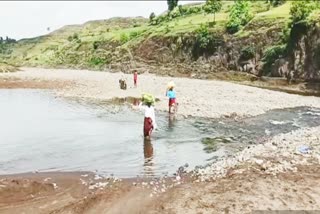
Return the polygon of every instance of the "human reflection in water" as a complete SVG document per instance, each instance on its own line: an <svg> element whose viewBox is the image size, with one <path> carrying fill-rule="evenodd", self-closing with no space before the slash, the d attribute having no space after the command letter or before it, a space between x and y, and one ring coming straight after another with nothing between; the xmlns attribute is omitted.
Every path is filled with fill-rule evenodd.
<svg viewBox="0 0 320 214"><path fill-rule="evenodd" d="M138 106L140 101L138 100L140 99L134 98L133 100L133 104L134 106Z"/></svg>
<svg viewBox="0 0 320 214"><path fill-rule="evenodd" d="M169 129L172 129L174 126L175 116L173 114L169 114L168 118L169 117L168 125Z"/></svg>
<svg viewBox="0 0 320 214"><path fill-rule="evenodd" d="M144 138L144 171L145 175L149 176L153 176L154 175L153 168L153 146L150 139Z"/></svg>

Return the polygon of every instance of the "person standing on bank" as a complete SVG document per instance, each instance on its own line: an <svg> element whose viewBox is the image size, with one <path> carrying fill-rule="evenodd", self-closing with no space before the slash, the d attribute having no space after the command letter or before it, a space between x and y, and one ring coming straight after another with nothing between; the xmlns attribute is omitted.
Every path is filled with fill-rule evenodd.
<svg viewBox="0 0 320 214"><path fill-rule="evenodd" d="M134 83L134 86L137 87L137 82L138 74L136 69L134 72L134 76L133 74L134 78L133 76Z"/></svg>

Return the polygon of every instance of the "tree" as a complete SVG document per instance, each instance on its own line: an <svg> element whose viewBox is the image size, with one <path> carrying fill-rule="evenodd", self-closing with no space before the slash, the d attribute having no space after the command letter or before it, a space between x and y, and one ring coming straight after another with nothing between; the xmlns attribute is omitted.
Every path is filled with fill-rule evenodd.
<svg viewBox="0 0 320 214"><path fill-rule="evenodd" d="M152 22L155 17L156 17L154 12L152 12L149 17L150 22Z"/></svg>
<svg viewBox="0 0 320 214"><path fill-rule="evenodd" d="M168 10L171 11L176 7L177 7L178 3L178 0L167 0Z"/></svg>
<svg viewBox="0 0 320 214"><path fill-rule="evenodd" d="M298 22L306 19L312 11L318 8L319 8L319 2L316 0L306 0L304 1L296 1L292 2L292 5L290 9L290 13L293 23L297 23Z"/></svg>
<svg viewBox="0 0 320 214"><path fill-rule="evenodd" d="M250 6L249 1L245 0L235 0L235 4L232 7L229 15L229 19L227 23L227 29L229 33L234 33L240 30L240 27L247 24L252 18L253 17L251 13L250 12Z"/></svg>
<svg viewBox="0 0 320 214"><path fill-rule="evenodd" d="M221 10L222 6L221 0L207 0L205 5L204 8L205 12L209 13L213 13L214 15L214 23L215 21L215 16L216 12L219 12Z"/></svg>
<svg viewBox="0 0 320 214"><path fill-rule="evenodd" d="M266 0L266 3L270 3L272 6L276 7L281 5L285 3L287 1L285 0Z"/></svg>

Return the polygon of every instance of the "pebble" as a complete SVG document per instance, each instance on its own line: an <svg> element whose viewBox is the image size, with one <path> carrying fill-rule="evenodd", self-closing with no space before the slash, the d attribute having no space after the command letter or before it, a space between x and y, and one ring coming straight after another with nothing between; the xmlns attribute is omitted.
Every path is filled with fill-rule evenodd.
<svg viewBox="0 0 320 214"><path fill-rule="evenodd" d="M295 152L302 145L313 148L313 151L320 151L320 127L314 127L312 128L305 128L290 132L291 133L281 134L274 137L263 144L253 145L243 150L234 156L222 159L206 167L195 169L194 176L198 176L198 180L195 182L200 182L225 176L228 170L237 166L244 165L245 163L258 164L264 171L264 173L275 175L281 172L292 171L297 171L296 165L303 164L308 164L307 159L317 159L320 163L320 156L319 152L315 152L303 154ZM276 160L274 161L264 161L267 159ZM241 173L244 171L235 171L235 173ZM259 159L255 158L259 156Z"/></svg>
<svg viewBox="0 0 320 214"><path fill-rule="evenodd" d="M259 165L261 165L263 162L263 160L259 159L258 158L255 162Z"/></svg>
<svg viewBox="0 0 320 214"><path fill-rule="evenodd" d="M58 188L58 187L56 183L52 183L55 190L56 189Z"/></svg>

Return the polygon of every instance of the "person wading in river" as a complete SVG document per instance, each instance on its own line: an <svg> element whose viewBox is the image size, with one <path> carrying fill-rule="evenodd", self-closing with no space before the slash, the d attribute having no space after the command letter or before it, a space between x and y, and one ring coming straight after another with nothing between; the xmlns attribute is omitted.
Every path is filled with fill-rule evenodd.
<svg viewBox="0 0 320 214"><path fill-rule="evenodd" d="M150 100L152 99L145 100L144 96L143 99L139 106L140 109L144 109L145 113L144 118L144 126L143 130L144 136L145 138L150 139L152 131L157 128L157 127L155 119L155 113L153 105L154 101Z"/></svg>
<svg viewBox="0 0 320 214"><path fill-rule="evenodd" d="M174 90L174 85L175 84L171 83L168 88L166 92L166 96L169 97L169 104L168 102L169 109L169 113L175 113L176 109L177 109L176 96L176 92Z"/></svg>

